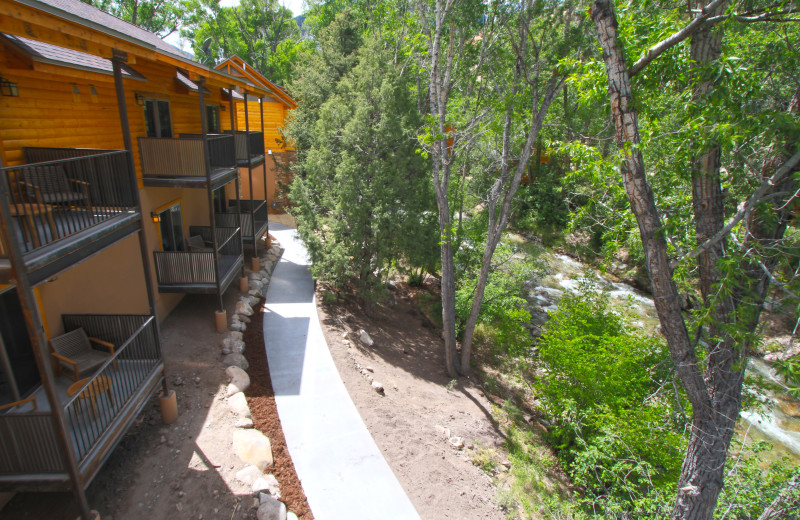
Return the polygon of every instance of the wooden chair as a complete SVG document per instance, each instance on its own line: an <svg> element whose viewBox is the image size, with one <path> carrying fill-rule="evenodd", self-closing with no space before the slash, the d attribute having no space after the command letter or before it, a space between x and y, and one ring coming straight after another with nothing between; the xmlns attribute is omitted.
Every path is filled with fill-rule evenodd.
<svg viewBox="0 0 800 520"><path fill-rule="evenodd" d="M51 354L56 375L60 375L63 366L71 372L67 375L75 381L81 379L81 374L92 370L102 364L108 359L114 355L114 347L112 343L88 336L82 327L50 340ZM103 352L92 347L92 343L105 348L109 351ZM116 359L113 364L115 371L117 368Z"/></svg>
<svg viewBox="0 0 800 520"><path fill-rule="evenodd" d="M25 189L27 197L31 200L41 204L75 206L85 207L90 217L93 216L93 210L89 196L89 183L77 179L69 178L62 165L50 165L46 166L33 166L23 169L21 184Z"/></svg>
<svg viewBox="0 0 800 520"><path fill-rule="evenodd" d="M23 405L27 403L32 403L32 411L38 411L37 402L35 396L32 396L27 398L0 406L0 411L8 410L15 407Z"/></svg>
<svg viewBox="0 0 800 520"><path fill-rule="evenodd" d="M187 242L188 250L191 251L209 251L213 248L208 247L204 240L202 236L198 235L193 235L188 238Z"/></svg>

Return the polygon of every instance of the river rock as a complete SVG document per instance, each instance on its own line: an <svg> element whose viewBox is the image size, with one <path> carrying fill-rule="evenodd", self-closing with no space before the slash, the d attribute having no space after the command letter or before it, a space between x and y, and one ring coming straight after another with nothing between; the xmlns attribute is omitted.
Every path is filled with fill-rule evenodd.
<svg viewBox="0 0 800 520"><path fill-rule="evenodd" d="M265 491L276 498L281 498L279 483L273 474L268 474L266 475L260 475L252 484L253 493L257 494Z"/></svg>
<svg viewBox="0 0 800 520"><path fill-rule="evenodd" d="M360 336L360 340L365 346L370 347L374 345L374 342L370 336L364 329L360 329L359 332Z"/></svg>
<svg viewBox="0 0 800 520"><path fill-rule="evenodd" d="M287 520L299 520L297 516L294 512L288 512L287 515Z"/></svg>
<svg viewBox="0 0 800 520"><path fill-rule="evenodd" d="M780 409L785 415L796 418L800 417L800 402L790 399L778 398L778 405Z"/></svg>
<svg viewBox="0 0 800 520"><path fill-rule="evenodd" d="M372 387L377 393L382 394L384 393L384 389L383 385L379 382L375 381L372 381L371 385Z"/></svg>
<svg viewBox="0 0 800 520"><path fill-rule="evenodd" d="M261 493L261 502L257 512L257 520L286 520L287 516L287 509L284 503L265 493Z"/></svg>
<svg viewBox="0 0 800 520"><path fill-rule="evenodd" d="M234 424L235 427L244 429L253 428L254 426L253 420L250 418L244 418L236 421Z"/></svg>
<svg viewBox="0 0 800 520"><path fill-rule="evenodd" d="M237 339L229 337L223 340L222 345L222 353L225 354L237 353L241 354L245 349L245 343L241 339Z"/></svg>
<svg viewBox="0 0 800 520"><path fill-rule="evenodd" d="M242 354L238 353L232 353L227 355L223 359L223 363L226 367L235 366L239 367L243 370L247 370L249 368L249 364L246 358Z"/></svg>
<svg viewBox="0 0 800 520"><path fill-rule="evenodd" d="M270 439L257 430L253 429L246 429L244 430L235 430L233 437L233 447L236 454L243 462L251 464L263 472L273 464L273 460Z"/></svg>
<svg viewBox="0 0 800 520"><path fill-rule="evenodd" d="M238 415L245 418L252 418L252 416L245 395L241 392L240 392L228 397L228 403L232 410Z"/></svg>
<svg viewBox="0 0 800 520"><path fill-rule="evenodd" d="M253 316L253 310L250 305L246 302L242 301L238 301L235 309L236 313L241 315L248 316Z"/></svg>
<svg viewBox="0 0 800 520"><path fill-rule="evenodd" d="M263 472L256 467L252 465L248 464L241 470L236 473L236 478L241 482L251 487L255 481L263 476Z"/></svg>
<svg viewBox="0 0 800 520"><path fill-rule="evenodd" d="M227 396L229 397L238 392L244 392L250 387L250 379L248 374L242 369L237 366L229 366L226 370L226 374L231 378L227 388Z"/></svg>

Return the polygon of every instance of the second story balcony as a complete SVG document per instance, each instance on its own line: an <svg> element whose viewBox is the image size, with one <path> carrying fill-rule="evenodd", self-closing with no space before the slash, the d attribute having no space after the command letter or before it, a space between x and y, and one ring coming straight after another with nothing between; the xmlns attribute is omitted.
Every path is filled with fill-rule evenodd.
<svg viewBox="0 0 800 520"><path fill-rule="evenodd" d="M237 170L234 136L216 134L207 136L207 148L200 134L186 134L178 138L161 138L139 137L138 141L141 160L141 168L144 186L167 187L179 187L216 188L225 184L234 178ZM206 172L206 155L209 156L210 172Z"/></svg>
<svg viewBox="0 0 800 520"><path fill-rule="evenodd" d="M16 236L30 281L35 284L47 278L135 232L140 218L127 151L109 150L54 148L25 148L27 164L0 169L0 180L4 185L4 194L0 202L7 207L11 219L9 231ZM0 252L0 282L6 281L9 268L7 243Z"/></svg>

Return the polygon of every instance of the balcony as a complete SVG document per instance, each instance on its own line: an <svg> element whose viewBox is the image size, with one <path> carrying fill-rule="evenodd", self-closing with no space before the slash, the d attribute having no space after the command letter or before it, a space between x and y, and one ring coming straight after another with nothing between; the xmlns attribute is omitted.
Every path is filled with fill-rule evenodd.
<svg viewBox="0 0 800 520"><path fill-rule="evenodd" d="M231 199L229 202L229 213L219 213L215 214L215 222L217 226L226 227L236 227L236 205L239 204L241 209L241 220L242 238L245 244L252 244L266 233L268 226L267 205L266 201L252 200L239 200Z"/></svg>
<svg viewBox="0 0 800 520"><path fill-rule="evenodd" d="M264 137L263 132L257 131L233 131L225 131L226 134L233 134L235 138L236 154L237 163L241 166L248 166L248 163L257 164L263 161L265 152ZM248 143L250 153L248 154Z"/></svg>
<svg viewBox="0 0 800 520"><path fill-rule="evenodd" d="M55 386L66 421L66 431L61 434L55 426L52 415L52 407L42 387L34 392L38 410L13 409L0 415L0 485L12 486L20 484L65 487L70 485L59 436L65 435L78 463L81 480L87 485L154 392L163 376L163 364L154 317L144 315L63 315L63 320L66 332L83 327L89 336L101 338L115 344L115 354L78 388L73 388L71 397L67 390L74 382L63 376L57 377ZM98 390L91 399L89 390L98 388L104 382L102 392Z"/></svg>
<svg viewBox="0 0 800 520"><path fill-rule="evenodd" d="M154 251L154 258L156 275L160 292L193 293L212 294L217 293L217 279L221 289L223 293L236 277L237 272L243 265L241 230L236 227L216 227L216 240L219 245L217 258L218 272L215 270L214 259L212 228L208 226L190 226L190 236L200 235L207 247L201 250L177 251Z"/></svg>
<svg viewBox="0 0 800 520"><path fill-rule="evenodd" d="M190 187L215 189L233 180L236 174L235 136L215 134L207 136L208 151L200 134L187 134L177 138L157 138L139 137L138 141L141 160L141 168L144 186L165 187ZM210 161L211 170L207 176L205 163L206 151Z"/></svg>
<svg viewBox="0 0 800 520"><path fill-rule="evenodd" d="M28 164L0 169L0 181L6 185L2 203L7 206L11 217L10 231L16 235L29 279L35 284L50 277L88 256L122 239L138 230L139 215L127 151L108 150L53 148L26 148L25 153ZM6 249L0 252L0 282L7 280L9 266Z"/></svg>

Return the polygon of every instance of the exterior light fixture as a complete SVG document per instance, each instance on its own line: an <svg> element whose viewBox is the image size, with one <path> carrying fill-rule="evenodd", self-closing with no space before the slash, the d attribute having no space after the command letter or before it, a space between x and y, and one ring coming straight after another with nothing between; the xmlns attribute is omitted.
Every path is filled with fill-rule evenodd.
<svg viewBox="0 0 800 520"><path fill-rule="evenodd" d="M14 97L18 97L18 90L16 82L12 82L5 78L0 75L0 93L3 96Z"/></svg>
<svg viewBox="0 0 800 520"><path fill-rule="evenodd" d="M157 224L160 223L160 214L158 213L151 212L151 217L153 222Z"/></svg>

